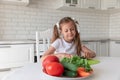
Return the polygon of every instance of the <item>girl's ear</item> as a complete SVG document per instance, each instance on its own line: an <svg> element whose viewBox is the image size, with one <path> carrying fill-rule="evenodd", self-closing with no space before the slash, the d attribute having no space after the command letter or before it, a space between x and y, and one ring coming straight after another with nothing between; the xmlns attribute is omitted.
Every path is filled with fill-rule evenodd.
<svg viewBox="0 0 120 80"><path fill-rule="evenodd" d="M63 35L63 34L61 30L60 31L60 36L62 39Z"/></svg>
<svg viewBox="0 0 120 80"><path fill-rule="evenodd" d="M60 37L63 38L63 34L60 34Z"/></svg>
<svg viewBox="0 0 120 80"><path fill-rule="evenodd" d="M60 32L61 34L61 30L59 30Z"/></svg>
<svg viewBox="0 0 120 80"><path fill-rule="evenodd" d="M60 35L63 33L61 32L63 31L59 30Z"/></svg>

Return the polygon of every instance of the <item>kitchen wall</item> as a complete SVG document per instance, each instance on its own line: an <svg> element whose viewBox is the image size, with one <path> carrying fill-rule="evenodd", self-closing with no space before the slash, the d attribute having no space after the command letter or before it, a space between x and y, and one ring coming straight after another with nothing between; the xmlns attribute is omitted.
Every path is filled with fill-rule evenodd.
<svg viewBox="0 0 120 80"><path fill-rule="evenodd" d="M109 33L109 37L112 39L120 39L120 12L112 14L110 16L110 22Z"/></svg>
<svg viewBox="0 0 120 80"><path fill-rule="evenodd" d="M111 22L114 22L112 21L113 19L115 23L115 18L119 17L117 15L119 14L111 15L111 17L106 13L90 12L85 12L67 11L68 10L64 11L57 10L56 11L55 6L59 4L59 0L30 0L30 4L27 6L22 6L8 5L4 5L0 4L0 40L16 40L31 39L35 39L35 31L39 31L44 30L48 28L53 28L53 25L61 19L62 17L67 16L73 17L77 20L78 20L80 24L80 28L82 40L84 38L108 38L109 36L109 18L111 18L110 23ZM118 27L119 23L118 21L118 23L110 24L112 29L112 25L118 25L115 27ZM112 32L111 28L110 30L110 34ZM115 34L119 33L118 30Z"/></svg>

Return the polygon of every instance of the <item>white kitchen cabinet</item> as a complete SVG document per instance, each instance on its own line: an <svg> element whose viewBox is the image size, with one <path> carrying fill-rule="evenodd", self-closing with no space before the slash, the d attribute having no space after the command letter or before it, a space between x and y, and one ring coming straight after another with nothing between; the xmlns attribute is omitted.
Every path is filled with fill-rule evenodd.
<svg viewBox="0 0 120 80"><path fill-rule="evenodd" d="M34 44L15 44L17 45L13 44L11 45L0 45L0 69L9 68L19 67L23 66L28 63L33 63L34 61Z"/></svg>
<svg viewBox="0 0 120 80"><path fill-rule="evenodd" d="M58 5L57 3L56 9L61 10L73 10L81 7L81 0L59 0Z"/></svg>
<svg viewBox="0 0 120 80"><path fill-rule="evenodd" d="M120 0L82 0L81 4L82 2L82 8L86 8L97 9L105 10L110 9L114 9L119 8L120 2Z"/></svg>
<svg viewBox="0 0 120 80"><path fill-rule="evenodd" d="M82 0L81 4L82 2L82 8L97 9L100 9L101 1L99 0Z"/></svg>
<svg viewBox="0 0 120 80"><path fill-rule="evenodd" d="M109 56L109 42L110 41L106 40L101 41L103 40L97 42L97 47L96 45L97 49L97 52L98 56Z"/></svg>
<svg viewBox="0 0 120 80"><path fill-rule="evenodd" d="M101 9L105 10L108 9L114 9L119 8L120 1L118 0L101 0Z"/></svg>
<svg viewBox="0 0 120 80"><path fill-rule="evenodd" d="M0 0L0 3L5 4L17 5L21 6L25 6L29 4L29 0Z"/></svg>
<svg viewBox="0 0 120 80"><path fill-rule="evenodd" d="M58 6L57 4L57 9L62 10L68 10L81 11L85 11L85 9L89 10L92 9L100 9L101 7L101 0L60 0Z"/></svg>
<svg viewBox="0 0 120 80"><path fill-rule="evenodd" d="M70 7L71 6L76 7L80 5L80 0L61 0L64 7L65 6L69 6Z"/></svg>
<svg viewBox="0 0 120 80"><path fill-rule="evenodd" d="M97 49L96 45L97 46L96 42L90 41L84 41L82 42L83 44L84 45L88 48L96 53L97 53ZM99 54L95 54L97 55Z"/></svg>
<svg viewBox="0 0 120 80"><path fill-rule="evenodd" d="M113 57L120 57L120 41L110 41L110 56Z"/></svg>
<svg viewBox="0 0 120 80"><path fill-rule="evenodd" d="M106 41L84 41L83 44L96 53L97 56L109 56L109 41L105 40Z"/></svg>

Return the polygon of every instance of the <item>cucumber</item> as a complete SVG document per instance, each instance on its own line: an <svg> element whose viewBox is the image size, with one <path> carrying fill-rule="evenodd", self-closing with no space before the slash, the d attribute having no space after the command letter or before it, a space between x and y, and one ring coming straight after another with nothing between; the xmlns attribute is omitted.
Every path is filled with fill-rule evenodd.
<svg viewBox="0 0 120 80"><path fill-rule="evenodd" d="M63 74L63 76L68 77L77 77L77 75L78 75L76 71L73 71L65 70Z"/></svg>
<svg viewBox="0 0 120 80"><path fill-rule="evenodd" d="M71 71L77 71L78 66L77 66L74 64L66 62L61 62L64 67L65 68Z"/></svg>

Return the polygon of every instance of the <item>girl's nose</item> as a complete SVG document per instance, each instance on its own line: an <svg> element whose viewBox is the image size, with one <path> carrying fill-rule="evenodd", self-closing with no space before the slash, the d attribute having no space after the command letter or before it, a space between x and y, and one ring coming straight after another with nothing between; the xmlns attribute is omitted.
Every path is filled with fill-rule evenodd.
<svg viewBox="0 0 120 80"><path fill-rule="evenodd" d="M73 31L71 30L67 31L70 33Z"/></svg>

